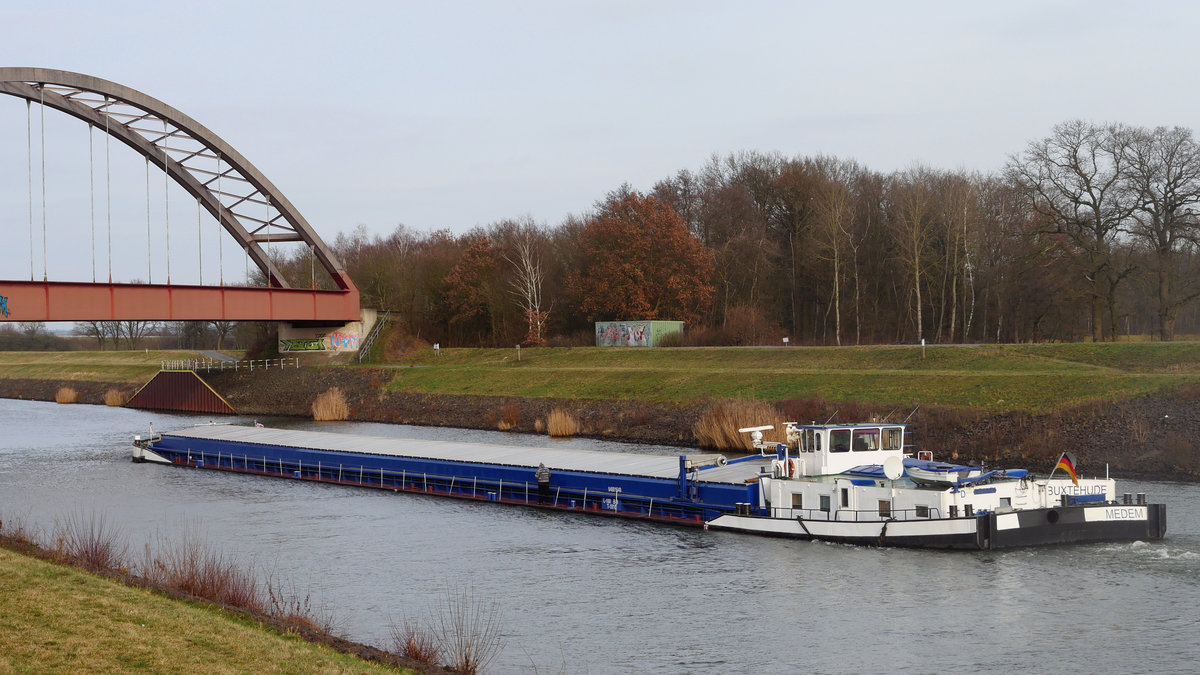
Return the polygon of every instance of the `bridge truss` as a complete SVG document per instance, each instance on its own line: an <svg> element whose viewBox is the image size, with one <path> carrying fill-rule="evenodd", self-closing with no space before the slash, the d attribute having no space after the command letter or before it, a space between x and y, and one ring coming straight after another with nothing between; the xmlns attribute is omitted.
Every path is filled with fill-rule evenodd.
<svg viewBox="0 0 1200 675"><path fill-rule="evenodd" d="M92 283L41 281L0 281L1 321L143 320L249 320L354 321L360 319L359 294L332 250L326 245L287 198L258 169L221 138L179 110L141 92L107 80L68 71L37 68L0 68L0 92L74 116L138 152L184 189L232 236L267 279L266 287L179 285L165 284L112 283ZM304 242L338 289L291 289L263 248L265 243Z"/></svg>

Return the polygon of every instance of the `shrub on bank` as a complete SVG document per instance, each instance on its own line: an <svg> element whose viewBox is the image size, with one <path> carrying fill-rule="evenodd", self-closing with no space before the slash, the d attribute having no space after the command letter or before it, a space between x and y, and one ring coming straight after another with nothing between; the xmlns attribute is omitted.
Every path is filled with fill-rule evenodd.
<svg viewBox="0 0 1200 675"><path fill-rule="evenodd" d="M79 396L78 391L71 387L62 387L56 392L55 399L56 402L62 404L68 404L77 403Z"/></svg>
<svg viewBox="0 0 1200 675"><path fill-rule="evenodd" d="M76 512L60 520L56 520L52 534L55 555L60 559L68 561L90 571L101 571L126 568L128 550L128 546L119 528L109 525L103 515L85 515L81 512Z"/></svg>
<svg viewBox="0 0 1200 675"><path fill-rule="evenodd" d="M498 430L504 431L515 428L519 424L521 416L521 407L516 403L507 403L500 409L497 424Z"/></svg>
<svg viewBox="0 0 1200 675"><path fill-rule="evenodd" d="M119 407L124 405L126 401L124 393L117 389L113 388L107 390L104 396L104 401L107 406L114 407Z"/></svg>
<svg viewBox="0 0 1200 675"><path fill-rule="evenodd" d="M456 587L444 590L439 601L430 603L423 617L405 616L398 626L393 620L391 631L394 653L427 664L434 664L441 659L447 659L446 668L452 672L464 675L479 675L503 649L502 630L503 618L499 601L478 596L472 587Z"/></svg>
<svg viewBox="0 0 1200 675"><path fill-rule="evenodd" d="M441 656L441 651L437 638L426 624L411 617L405 617L398 626L393 624L391 628L392 649L394 653L424 664L436 665Z"/></svg>
<svg viewBox="0 0 1200 675"><path fill-rule="evenodd" d="M344 395L339 387L332 387L315 399L312 405L312 414L314 421L341 421L349 418L349 408Z"/></svg>

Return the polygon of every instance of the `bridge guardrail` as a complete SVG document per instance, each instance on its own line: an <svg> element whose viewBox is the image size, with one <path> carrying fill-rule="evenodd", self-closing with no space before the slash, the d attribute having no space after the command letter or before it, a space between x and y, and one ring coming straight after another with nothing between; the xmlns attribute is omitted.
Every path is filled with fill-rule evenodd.
<svg viewBox="0 0 1200 675"><path fill-rule="evenodd" d="M263 370L274 368L282 369L287 368L300 368L300 361L298 357L290 358L260 359L237 361L223 361L212 359L160 360L160 370L185 370L211 372L247 370L252 372L256 369Z"/></svg>

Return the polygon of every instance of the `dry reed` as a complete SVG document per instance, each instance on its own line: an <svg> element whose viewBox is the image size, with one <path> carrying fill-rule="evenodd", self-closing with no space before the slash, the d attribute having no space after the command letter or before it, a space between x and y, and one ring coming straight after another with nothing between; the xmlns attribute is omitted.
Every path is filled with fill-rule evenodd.
<svg viewBox="0 0 1200 675"><path fill-rule="evenodd" d="M554 437L570 437L579 433L581 428L577 419L569 413L561 409L556 408L549 413L546 422L546 426L549 436Z"/></svg>
<svg viewBox="0 0 1200 675"><path fill-rule="evenodd" d="M315 399L312 405L312 413L314 421L339 421L349 419L349 408L344 395L339 387L332 387Z"/></svg>
<svg viewBox="0 0 1200 675"><path fill-rule="evenodd" d="M125 394L119 390L114 388L109 388L104 395L104 402L107 406L114 407L119 407L124 405L126 401Z"/></svg>
<svg viewBox="0 0 1200 675"><path fill-rule="evenodd" d="M726 399L712 403L695 424L694 432L701 448L708 449L754 452L750 435L737 432L739 428L770 425L774 425L776 429L764 431L764 440L781 443L784 439L784 417L776 407L764 402L739 399Z"/></svg>
<svg viewBox="0 0 1200 675"><path fill-rule="evenodd" d="M62 387L56 392L55 399L56 402L62 404L68 404L77 403L79 396L78 391L71 387Z"/></svg>

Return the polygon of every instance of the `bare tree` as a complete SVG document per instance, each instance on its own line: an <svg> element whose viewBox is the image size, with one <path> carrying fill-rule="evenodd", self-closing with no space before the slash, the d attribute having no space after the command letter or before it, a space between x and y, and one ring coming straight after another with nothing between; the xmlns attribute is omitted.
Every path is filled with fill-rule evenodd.
<svg viewBox="0 0 1200 675"><path fill-rule="evenodd" d="M102 350L106 347L104 343L109 342L115 350L120 335L119 322L113 321L82 321L76 323L73 332L78 335L89 337L97 340L97 347Z"/></svg>
<svg viewBox="0 0 1200 675"><path fill-rule="evenodd" d="M29 338L33 338L45 333L45 326L44 322L36 321L29 321L25 322L19 322L19 327L22 334Z"/></svg>
<svg viewBox="0 0 1200 675"><path fill-rule="evenodd" d="M76 323L73 329L74 334L87 337L92 338L97 340L97 349L104 350L104 342L106 335L103 331L101 326L101 322L95 321L82 321Z"/></svg>
<svg viewBox="0 0 1200 675"><path fill-rule="evenodd" d="M216 338L216 349L221 350L226 339L233 334L237 322L224 320L216 320L210 322L214 330Z"/></svg>
<svg viewBox="0 0 1200 675"><path fill-rule="evenodd" d="M901 173L894 178L892 188L892 199L895 211L891 224L897 247L897 255L911 277L912 285L910 296L915 314L916 342L924 339L923 326L924 322L922 293L923 277L926 271L928 250L934 231L934 220L937 214L935 185L938 178L932 169L918 165Z"/></svg>
<svg viewBox="0 0 1200 675"><path fill-rule="evenodd" d="M942 236L944 240L943 295L948 292L950 296L948 300L943 296L939 329L946 324L947 313L949 322L945 341L954 342L957 333L959 296L960 287L965 295L970 266L967 245L970 238L970 232L976 228L978 220L975 186L976 180L962 171L947 176L942 187L942 199L943 213L941 219L944 229ZM966 318L963 320L963 337L966 331Z"/></svg>
<svg viewBox="0 0 1200 675"><path fill-rule="evenodd" d="M536 225L528 220L517 225L512 245L513 249L511 255L507 252L502 254L505 260L514 268L515 274L510 283L511 291L517 299L527 323L528 331L523 344L530 346L541 346L545 344L545 332L549 314L549 308L543 309L542 290L545 275L538 249L539 235Z"/></svg>
<svg viewBox="0 0 1200 675"><path fill-rule="evenodd" d="M129 349L135 349L140 347L143 339L157 328L157 323L153 321L128 320L119 322L119 335L124 338Z"/></svg>
<svg viewBox="0 0 1200 675"><path fill-rule="evenodd" d="M1104 311L1107 305L1111 324L1110 335L1116 335L1114 309L1117 286L1133 269L1114 259L1113 245L1135 206L1133 195L1124 187L1128 145L1131 136L1119 125L1097 126L1079 119L1054 126L1051 136L1030 143L1022 155L1011 157L1007 168L1013 180L1024 189L1034 211L1046 220L1046 232L1066 235L1080 252L1080 272L1090 284L1091 326L1094 341L1104 340Z"/></svg>
<svg viewBox="0 0 1200 675"><path fill-rule="evenodd" d="M825 179L817 190L816 203L817 216L813 233L817 241L819 256L831 264L833 269L830 309L834 315L835 344L842 345L841 298L841 280L844 274L842 267L848 263L853 264L856 248L852 233L854 210L853 198L848 184L856 166L852 163L844 163L831 159L822 159L817 161ZM857 305L857 273L855 273L855 297ZM852 261L844 260L848 255Z"/></svg>
<svg viewBox="0 0 1200 675"><path fill-rule="evenodd" d="M1200 229L1196 208L1200 201L1200 148L1194 140L1190 129L1158 127L1152 130L1140 129L1130 131L1131 142L1124 146L1127 186L1136 196L1130 232L1148 248L1157 287L1157 307L1160 340L1173 340L1177 311L1180 306L1200 295L1200 288L1179 276L1177 266L1180 250L1187 242L1195 242Z"/></svg>

